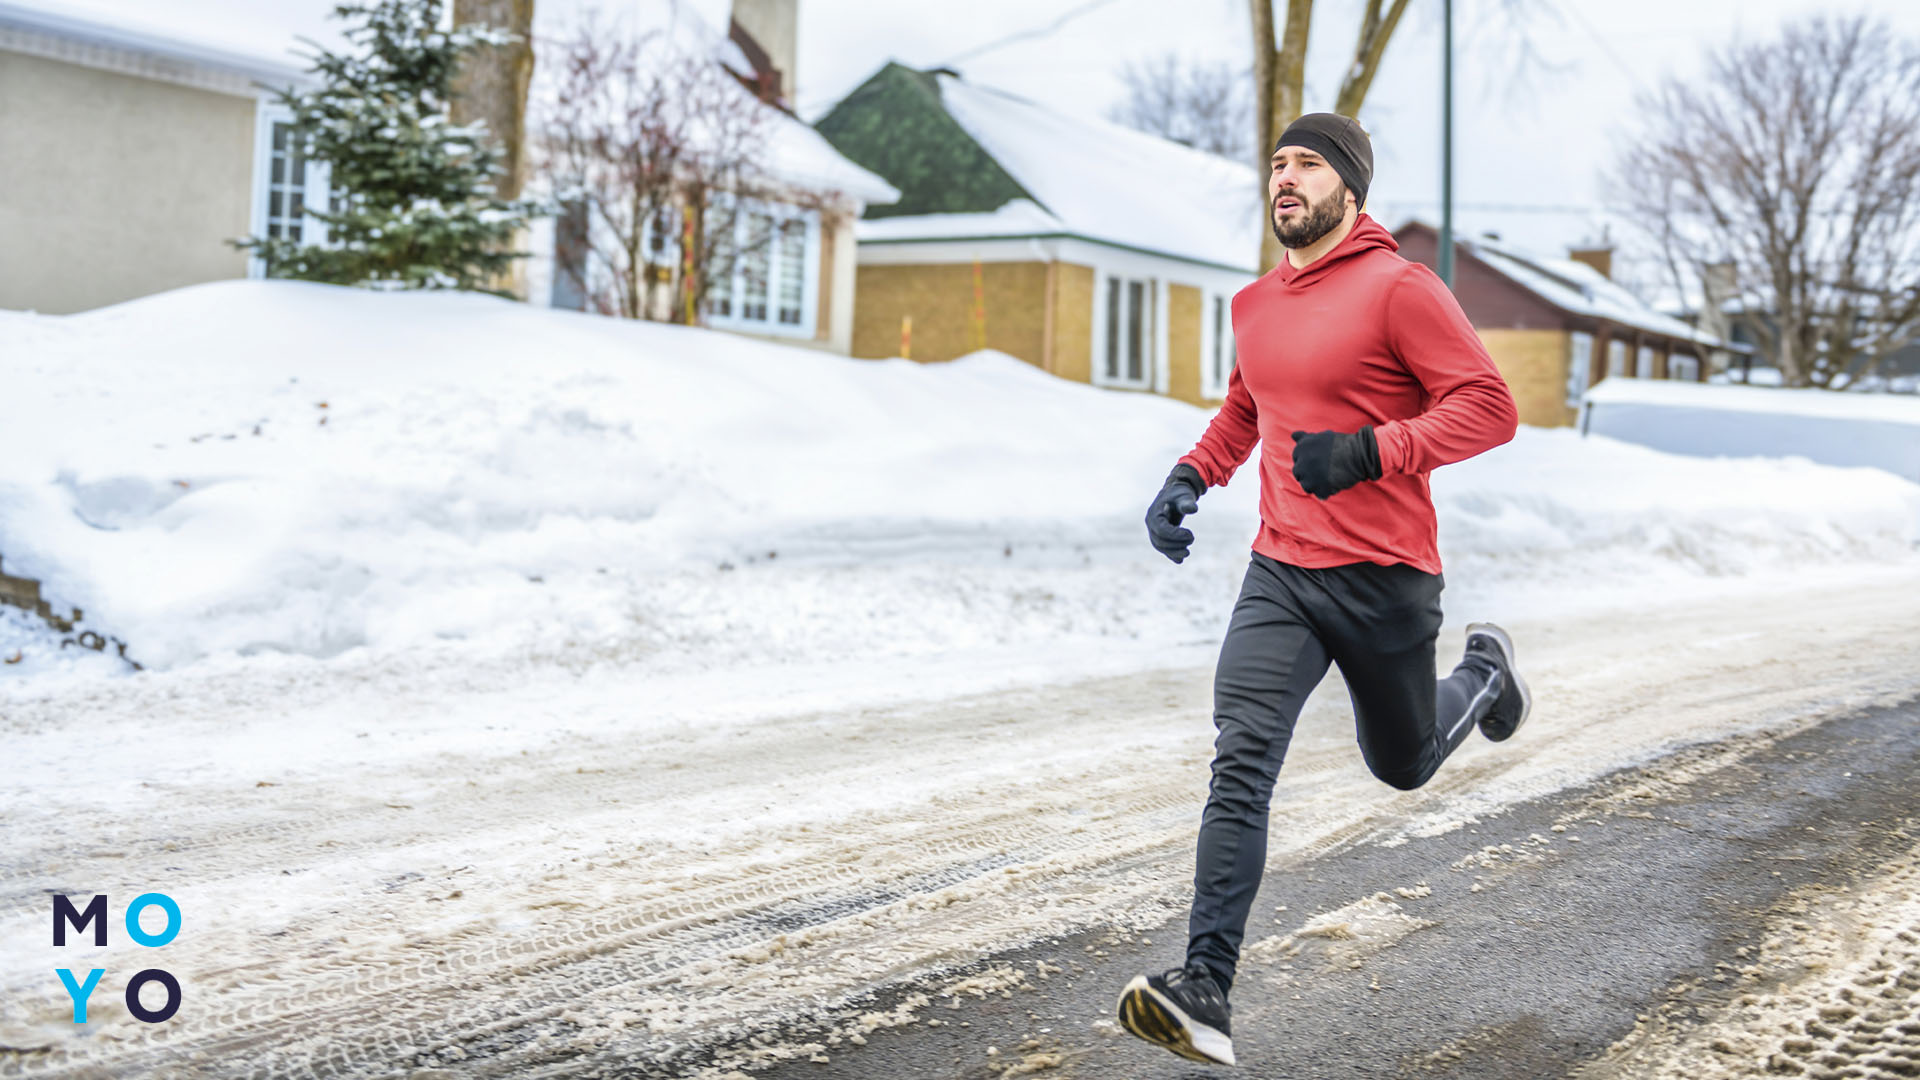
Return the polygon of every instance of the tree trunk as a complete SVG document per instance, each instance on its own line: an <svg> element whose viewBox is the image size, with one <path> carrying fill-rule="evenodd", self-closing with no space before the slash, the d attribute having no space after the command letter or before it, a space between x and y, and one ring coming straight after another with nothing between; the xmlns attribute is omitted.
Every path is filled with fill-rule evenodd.
<svg viewBox="0 0 1920 1080"><path fill-rule="evenodd" d="M1305 62L1314 0L1287 0L1287 14L1280 42L1275 46L1271 13L1272 0L1252 0L1256 57L1256 111L1261 129L1257 145L1258 159L1257 168L1261 178L1260 204L1266 208L1266 180L1272 150L1282 131L1303 113ZM1273 235L1268 211L1263 209L1260 262L1262 273L1277 265L1284 251Z"/></svg>
<svg viewBox="0 0 1920 1080"><path fill-rule="evenodd" d="M510 200L519 197L525 180L525 114L534 58L530 42L535 0L454 0L454 22L456 26L481 25L515 34L519 40L508 46L481 46L465 59L454 85L451 119L456 125L484 121L505 152L505 169L498 181L499 197Z"/></svg>
<svg viewBox="0 0 1920 1080"><path fill-rule="evenodd" d="M1355 51L1355 60L1341 86L1335 108L1336 113L1356 118L1379 66L1387 45L1408 5L1408 0L1393 0L1392 7L1382 16L1380 9L1382 0L1370 0Z"/></svg>
<svg viewBox="0 0 1920 1080"><path fill-rule="evenodd" d="M1286 20L1277 47L1275 43L1271 0L1250 0L1255 57L1254 67L1256 119L1259 129L1257 168L1261 176L1261 206L1266 206L1266 178L1272 149L1285 128L1305 112L1304 75L1313 5L1313 0L1287 0ZM1353 59L1341 84L1333 111L1356 119L1390 42L1410 0L1395 0L1383 10L1384 0L1368 0L1354 49ZM1269 217L1261 237L1260 269L1264 273L1277 265L1284 251L1272 231Z"/></svg>
<svg viewBox="0 0 1920 1080"><path fill-rule="evenodd" d="M527 173L525 145L527 100L534 62L531 36L535 0L453 0L454 25L482 25L514 34L518 40L506 46L482 45L465 57L455 81L449 119L457 125L483 121L504 152L503 170L494 183L500 199L519 199ZM525 260L514 260L491 286L524 299L527 293L523 270ZM523 248L524 230L513 248Z"/></svg>

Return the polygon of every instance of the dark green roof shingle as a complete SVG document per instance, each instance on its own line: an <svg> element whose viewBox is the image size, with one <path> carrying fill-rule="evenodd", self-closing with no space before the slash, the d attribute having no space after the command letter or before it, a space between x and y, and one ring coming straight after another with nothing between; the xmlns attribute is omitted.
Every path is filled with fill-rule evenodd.
<svg viewBox="0 0 1920 1080"><path fill-rule="evenodd" d="M814 126L842 155L884 178L902 193L898 203L868 206L868 218L936 213L992 212L1015 198L1034 198L950 116L942 104L935 73L918 71L892 61L838 103Z"/></svg>

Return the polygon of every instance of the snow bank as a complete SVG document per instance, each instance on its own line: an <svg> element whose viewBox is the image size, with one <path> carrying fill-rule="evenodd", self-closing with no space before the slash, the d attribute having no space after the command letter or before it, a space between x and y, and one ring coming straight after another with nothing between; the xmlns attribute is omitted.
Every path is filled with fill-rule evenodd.
<svg viewBox="0 0 1920 1080"><path fill-rule="evenodd" d="M863 361L699 330L609 320L465 295L382 294L278 281L203 285L73 317L0 313L0 374L24 408L0 430L0 551L8 571L38 578L55 606L84 608L87 626L120 638L149 667L266 654L320 657L421 648L695 667L1104 640L1204 641L1222 628L1257 521L1253 470L1203 501L1195 559L1175 568L1145 545L1140 517L1160 478L1205 426L1207 413L1177 402L1058 381L1010 357L985 353L948 365ZM1548 581L1597 594L1660 570L1690 578L1908 555L1920 531L1920 488L1887 475L1790 462L1686 460L1561 432L1525 431L1511 447L1436 476L1451 581L1470 566L1478 587Z"/></svg>
<svg viewBox="0 0 1920 1080"><path fill-rule="evenodd" d="M1586 430L1680 455L1800 457L1830 465L1876 467L1920 482L1920 398L1888 394L1843 393L1813 389L1784 389L1609 377L1589 392L1582 424Z"/></svg>

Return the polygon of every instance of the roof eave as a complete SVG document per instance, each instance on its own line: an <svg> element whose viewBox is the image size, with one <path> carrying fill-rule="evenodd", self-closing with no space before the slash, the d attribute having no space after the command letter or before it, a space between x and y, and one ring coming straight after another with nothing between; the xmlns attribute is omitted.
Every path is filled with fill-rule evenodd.
<svg viewBox="0 0 1920 1080"><path fill-rule="evenodd" d="M11 26L69 40L112 47L180 61L274 86L305 84L313 78L304 68L261 56L246 54L75 16L59 14L0 0L0 27Z"/></svg>

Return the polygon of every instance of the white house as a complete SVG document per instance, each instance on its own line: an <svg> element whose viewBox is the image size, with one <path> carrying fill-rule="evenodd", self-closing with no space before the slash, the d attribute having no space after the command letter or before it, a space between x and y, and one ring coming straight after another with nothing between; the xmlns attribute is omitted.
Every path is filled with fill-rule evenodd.
<svg viewBox="0 0 1920 1080"><path fill-rule="evenodd" d="M251 235L307 235L319 228L303 211L310 193L325 190L324 177L289 140L288 115L272 101L271 88L298 85L305 77L298 57L211 41L189 28L111 23L70 13L51 0L0 0L0 308L71 313L195 283L249 275L249 257L226 242Z"/></svg>
<svg viewBox="0 0 1920 1080"><path fill-rule="evenodd" d="M57 0L0 0L0 308L68 314L196 283L258 275L262 268L228 241L260 235L325 240L324 225L306 212L328 190L325 165L304 159L275 89L309 85L305 60L294 51L302 30L340 48L336 20L317 27L331 0L302 0L264 5L244 34L186 9L122 2L81 12ZM791 206L774 200L748 206L739 219L741 257L729 281L713 289L705 322L715 327L847 353L852 340L855 240L853 224L869 203L897 199L895 188L837 153L822 137L776 104L766 104L769 170L781 186L818 195ZM793 84L797 0L621 0L604 6L634 31L668 16L695 30L713 57L745 82L756 81L782 91ZM566 223L543 218L530 232L522 280L533 303L582 308L584 299L554 270ZM537 8L536 49L582 6L562 0ZM730 34L712 29L714 19L726 20Z"/></svg>

